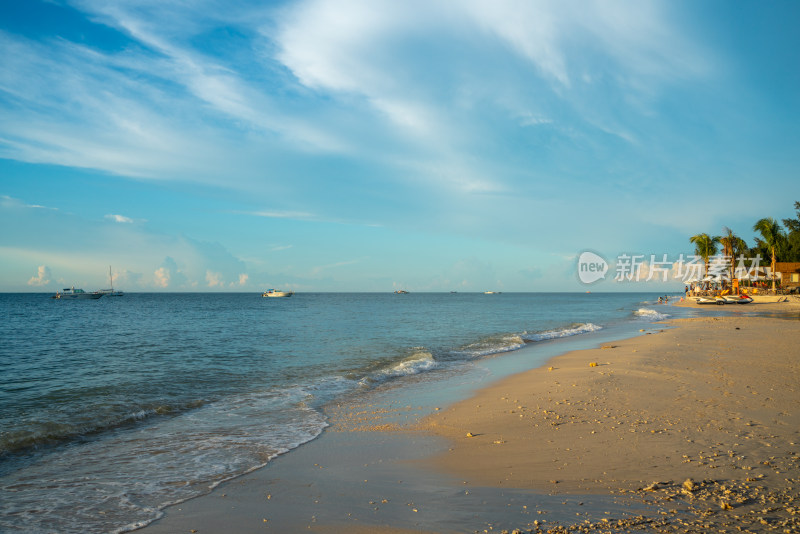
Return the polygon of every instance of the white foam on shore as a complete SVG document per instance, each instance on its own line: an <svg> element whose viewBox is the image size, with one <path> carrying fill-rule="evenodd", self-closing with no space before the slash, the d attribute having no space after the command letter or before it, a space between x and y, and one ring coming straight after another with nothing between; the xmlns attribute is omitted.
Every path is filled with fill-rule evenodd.
<svg viewBox="0 0 800 534"><path fill-rule="evenodd" d="M433 369L438 365L433 356L430 352L421 348L417 348L413 354L391 367L381 372L381 375L386 378L392 378L417 374Z"/></svg>
<svg viewBox="0 0 800 534"><path fill-rule="evenodd" d="M526 333L522 336L526 341L533 342L568 337L596 331L602 329L602 326L591 323L578 323L565 328L549 330L543 332L533 333Z"/></svg>
<svg viewBox="0 0 800 534"><path fill-rule="evenodd" d="M466 346L459 350L453 353L460 354L469 359L494 355L500 353L512 351L516 350L524 346L524 340L518 335L514 334L504 335L492 336Z"/></svg>
<svg viewBox="0 0 800 534"><path fill-rule="evenodd" d="M664 320L670 317L670 315L658 312L658 311L646 308L641 308L632 313L636 316L642 319L653 321L659 321Z"/></svg>

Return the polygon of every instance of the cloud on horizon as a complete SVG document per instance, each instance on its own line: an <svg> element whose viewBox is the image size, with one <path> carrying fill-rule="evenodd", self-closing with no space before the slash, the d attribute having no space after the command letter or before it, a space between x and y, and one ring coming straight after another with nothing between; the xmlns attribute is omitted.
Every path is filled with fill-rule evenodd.
<svg viewBox="0 0 800 534"><path fill-rule="evenodd" d="M42 265L38 267L37 274L29 279L26 285L40 287L47 286L50 282L51 274L49 269L46 265Z"/></svg>

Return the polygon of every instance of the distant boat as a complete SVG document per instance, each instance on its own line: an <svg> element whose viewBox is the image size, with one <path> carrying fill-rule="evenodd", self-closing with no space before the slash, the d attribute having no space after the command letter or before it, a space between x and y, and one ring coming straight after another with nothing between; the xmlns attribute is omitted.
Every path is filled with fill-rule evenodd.
<svg viewBox="0 0 800 534"><path fill-rule="evenodd" d="M76 299L100 299L105 293L97 292L86 293L83 289L75 289L74 286L71 288L64 288L61 293L57 291L55 296L50 298L57 299L71 300Z"/></svg>
<svg viewBox="0 0 800 534"><path fill-rule="evenodd" d="M102 289L98 291L98 292L108 296L116 296L120 297L125 294L121 291L114 291L113 286L113 279L112 275L111 266L109 266L110 289Z"/></svg>
<svg viewBox="0 0 800 534"><path fill-rule="evenodd" d="M393 292L396 294L408 294L409 292L405 290L397 290Z"/></svg>
<svg viewBox="0 0 800 534"><path fill-rule="evenodd" d="M281 291L273 289L269 289L263 293L262 292L262 297L291 297L294 293L291 291Z"/></svg>
<svg viewBox="0 0 800 534"><path fill-rule="evenodd" d="M485 291L484 294L499 294L502 292L489 291Z"/></svg>

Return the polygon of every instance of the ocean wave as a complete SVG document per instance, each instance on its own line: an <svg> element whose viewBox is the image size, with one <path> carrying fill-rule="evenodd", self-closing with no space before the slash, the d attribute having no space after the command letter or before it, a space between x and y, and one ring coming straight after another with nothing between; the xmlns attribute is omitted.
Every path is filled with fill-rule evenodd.
<svg viewBox="0 0 800 534"><path fill-rule="evenodd" d="M668 314L661 313L655 310L647 308L641 308L633 312L633 315L637 317L645 320L654 321L658 321L665 320L671 316Z"/></svg>
<svg viewBox="0 0 800 534"><path fill-rule="evenodd" d="M518 350L528 343L566 337L588 333L602 329L601 326L591 323L574 323L565 327L536 332L524 332L520 334L509 334L492 336L466 346L455 353L470 358L490 356L496 354Z"/></svg>
<svg viewBox="0 0 800 534"><path fill-rule="evenodd" d="M522 337L528 342L534 342L559 338L568 337L593 332L602 329L602 326L591 323L576 323L563 328L547 330L547 331L531 333L525 333Z"/></svg>
<svg viewBox="0 0 800 534"><path fill-rule="evenodd" d="M370 373L359 381L360 386L369 386L389 380L414 375L428 371L439 367L439 364L431 352L421 347L411 349L410 354L398 362L393 362L376 371Z"/></svg>
<svg viewBox="0 0 800 534"><path fill-rule="evenodd" d="M179 406L160 405L152 407L135 408L127 413L108 413L105 417L95 415L94 419L82 418L77 418L69 422L50 421L28 422L25 428L6 430L0 434L0 455L24 453L80 439L98 435L102 433L139 424L150 419L182 412L202 406L203 402L192 402Z"/></svg>
<svg viewBox="0 0 800 534"><path fill-rule="evenodd" d="M523 347L525 342L519 334L505 334L503 335L491 336L465 346L454 353L467 359L489 356L500 353L513 351Z"/></svg>
<svg viewBox="0 0 800 534"><path fill-rule="evenodd" d="M430 370L438 366L434 356L429 352L423 349L418 349L412 355L404 359L392 367L384 371L385 376L395 377L411 375Z"/></svg>
<svg viewBox="0 0 800 534"><path fill-rule="evenodd" d="M317 395L327 396L344 386L342 380L324 380L306 384L230 396L157 422L157 428L132 428L108 435L106 439L86 441L81 447L65 447L56 454L41 456L24 471L8 473L3 482L5 488L16 497L0 502L0 518L11 517L23 524L28 532L49 532L54 520L58 522L60 532L86 532L86 525L92 521L92 531L122 533L147 525L162 515L163 508L206 493L223 482L266 465L272 459L316 438L328 424L320 410L309 407ZM104 475L104 465L110 462L125 467ZM35 514L29 505L36 501ZM69 470L73 474L66 478L63 473ZM62 515L65 508L69 509L69 515ZM5 524L0 519L0 531Z"/></svg>

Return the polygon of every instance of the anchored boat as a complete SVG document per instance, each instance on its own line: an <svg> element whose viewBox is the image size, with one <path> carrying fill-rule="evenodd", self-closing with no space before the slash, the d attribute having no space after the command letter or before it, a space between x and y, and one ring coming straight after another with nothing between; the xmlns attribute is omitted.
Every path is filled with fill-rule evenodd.
<svg viewBox="0 0 800 534"><path fill-rule="evenodd" d="M281 291L274 289L269 289L263 293L262 292L262 297L291 297L294 293L291 291Z"/></svg>
<svg viewBox="0 0 800 534"><path fill-rule="evenodd" d="M100 299L104 294L100 292L94 292L88 293L81 289L77 289L73 287L71 288L64 288L61 293L57 291L55 296L51 298L58 299L70 300L79 299Z"/></svg>
<svg viewBox="0 0 800 534"><path fill-rule="evenodd" d="M108 296L118 296L120 297L124 295L123 291L115 291L113 288L113 278L111 269L111 265L109 267L110 289L102 289L98 291L98 292Z"/></svg>

